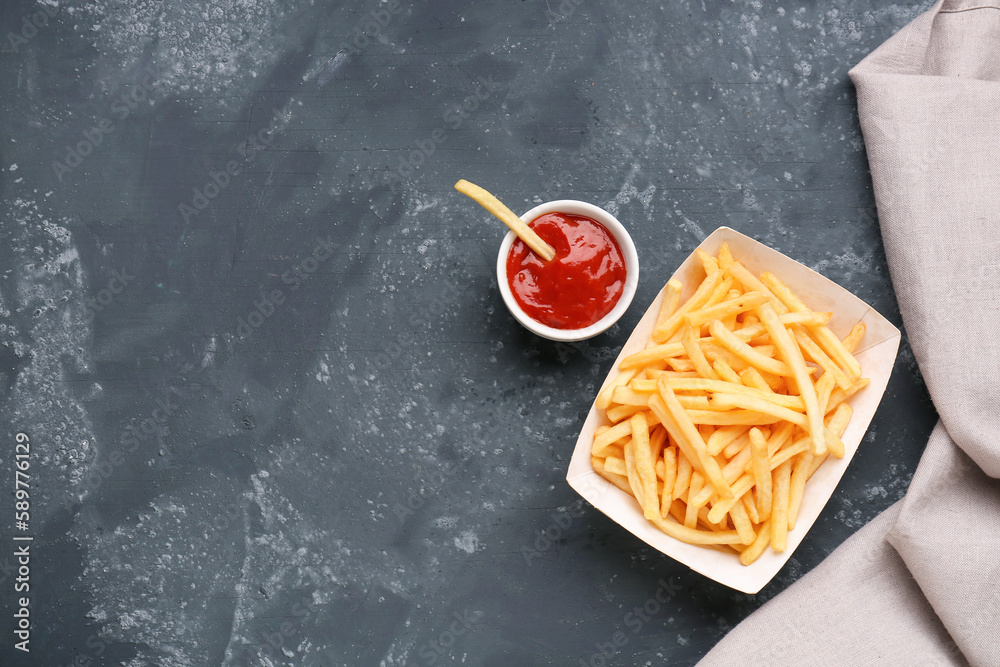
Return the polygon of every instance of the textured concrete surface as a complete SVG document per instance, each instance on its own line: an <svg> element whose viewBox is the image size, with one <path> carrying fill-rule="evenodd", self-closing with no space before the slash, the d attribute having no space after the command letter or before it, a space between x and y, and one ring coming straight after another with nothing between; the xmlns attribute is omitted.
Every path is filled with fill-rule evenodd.
<svg viewBox="0 0 1000 667"><path fill-rule="evenodd" d="M799 577L905 491L935 417L905 339L884 403L848 473L812 532L779 576L757 596L733 593L652 550L575 497L563 479L575 435L611 360L662 283L698 241L723 223L761 240L839 282L900 323L881 244L848 70L925 6L835 0L820 4L592 2L306 2L250 0L20 0L0 8L0 235L0 409L5 469L0 520L0 661L5 665L692 665L733 625ZM503 229L450 186L460 177L482 184L518 211L555 197L587 200L616 213L638 244L643 276L633 306L618 326L586 344L553 345L522 330L501 304L493 267ZM15 535L30 535L31 654L15 650ZM14 436L30 435L30 527L14 528Z"/></svg>

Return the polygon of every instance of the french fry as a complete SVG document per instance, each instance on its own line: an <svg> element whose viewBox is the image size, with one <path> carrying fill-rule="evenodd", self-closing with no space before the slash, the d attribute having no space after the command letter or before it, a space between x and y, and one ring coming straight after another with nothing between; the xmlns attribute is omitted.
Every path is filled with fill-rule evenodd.
<svg viewBox="0 0 1000 667"><path fill-rule="evenodd" d="M626 357L619 363L619 368L623 371L630 369L637 369L655 361L664 360L684 354L684 348L682 344L678 343L663 343L665 344L655 345L633 354Z"/></svg>
<svg viewBox="0 0 1000 667"><path fill-rule="evenodd" d="M725 329L717 319L710 324L710 331L713 339L731 352L736 355L755 368L777 375L792 375L792 371L787 364L767 356L758 349L752 347L735 336L732 332Z"/></svg>
<svg viewBox="0 0 1000 667"><path fill-rule="evenodd" d="M732 493L723 476L717 461L709 454L699 432L685 410L680 405L665 379L661 378L658 382L658 394L650 399L650 408L660 419L674 440L692 463L705 477L722 497L731 497Z"/></svg>
<svg viewBox="0 0 1000 667"><path fill-rule="evenodd" d="M748 545L752 543L756 536L747 512L742 502L734 505L730 512L731 517L735 528L743 544Z"/></svg>
<svg viewBox="0 0 1000 667"><path fill-rule="evenodd" d="M752 524L760 524L761 520L754 501L751 494L744 494L741 501L745 508Z"/></svg>
<svg viewBox="0 0 1000 667"><path fill-rule="evenodd" d="M638 367L634 367L620 372L611 383L602 389L595 401L595 405L602 410L606 410L612 402L612 396L615 389L621 386L627 385L638 372Z"/></svg>
<svg viewBox="0 0 1000 667"><path fill-rule="evenodd" d="M833 410L856 393L867 386L871 381L867 378L860 378L858 381L854 382L848 390L844 391L839 388L834 389L831 395L827 408L827 413Z"/></svg>
<svg viewBox="0 0 1000 667"><path fill-rule="evenodd" d="M805 428L808 424L806 417L802 412L790 409L768 399L744 393L720 393L712 395L711 403L718 409L730 409L735 408L749 410L771 415L779 420L789 421Z"/></svg>
<svg viewBox="0 0 1000 667"><path fill-rule="evenodd" d="M815 387L820 414L826 414L831 395L836 381L832 373L824 373L815 384Z"/></svg>
<svg viewBox="0 0 1000 667"><path fill-rule="evenodd" d="M824 325L808 327L809 332L814 336L820 345L844 370L851 382L861 377L861 368L857 361L829 328ZM773 274L768 271L761 275L761 280L791 312L805 312L810 311L790 289Z"/></svg>
<svg viewBox="0 0 1000 667"><path fill-rule="evenodd" d="M774 473L772 482L773 490L771 521L771 545L774 550L780 552L785 550L787 542L789 499L789 488L791 468L791 461L784 461Z"/></svg>
<svg viewBox="0 0 1000 667"><path fill-rule="evenodd" d="M682 344L689 358L694 365L695 371L702 377L717 379L718 377L706 358L699 344L699 337L692 327L686 325L682 339Z"/></svg>
<svg viewBox="0 0 1000 667"><path fill-rule="evenodd" d="M609 456L604 459L605 471L625 476L627 475L625 462L624 458L620 458L615 456Z"/></svg>
<svg viewBox="0 0 1000 667"><path fill-rule="evenodd" d="M765 327L777 346L782 357L791 369L799 393L804 401L810 434L813 441L813 454L822 455L826 450L823 416L820 412L814 386L810 379L800 350L778 318L772 305L768 303L757 308L757 313ZM772 536L772 546L777 542Z"/></svg>
<svg viewBox="0 0 1000 667"><path fill-rule="evenodd" d="M693 467L689 460L678 447L677 452L678 463L677 468L677 473L672 493L673 499L678 499L686 496L690 483L693 472Z"/></svg>
<svg viewBox="0 0 1000 667"><path fill-rule="evenodd" d="M754 291L763 293L769 297L769 302L773 303L777 313L782 314L788 312L788 308L771 292L765 284L748 270L739 261L734 261L729 269L724 270L726 274L731 276L744 287L745 291Z"/></svg>
<svg viewBox="0 0 1000 667"><path fill-rule="evenodd" d="M797 456L793 464L790 478L789 491L789 506L787 520L788 530L794 529L804 490L814 456L811 452L804 452Z"/></svg>
<svg viewBox="0 0 1000 667"><path fill-rule="evenodd" d="M694 396L680 395L677 397L682 407L689 411L706 411L716 409L710 402L708 396ZM707 424L702 427L708 428Z"/></svg>
<svg viewBox="0 0 1000 667"><path fill-rule="evenodd" d="M714 410L687 410L687 418L694 424L714 425L718 426L729 425L771 424L781 420L780 418L757 411L747 410L730 410L726 411Z"/></svg>
<svg viewBox="0 0 1000 667"><path fill-rule="evenodd" d="M677 309L681 293L683 289L683 284L679 280L671 278L666 284L664 290L660 308L657 318L657 325L664 323L672 316Z"/></svg>
<svg viewBox="0 0 1000 667"><path fill-rule="evenodd" d="M672 370L679 372L694 371L694 365L689 359L679 359L671 358L666 360L667 364L671 367Z"/></svg>
<svg viewBox="0 0 1000 667"><path fill-rule="evenodd" d="M626 493L631 494L631 488L626 477L615 473L609 472L605 470L605 459L598 457L592 457L592 465L595 471L604 478Z"/></svg>
<svg viewBox="0 0 1000 667"><path fill-rule="evenodd" d="M615 389L612 396L612 401L616 404L646 407L652 391L638 391L629 386L623 386Z"/></svg>
<svg viewBox="0 0 1000 667"><path fill-rule="evenodd" d="M735 315L752 309L767 302L767 296L758 292L747 292L740 296L723 301L711 306L707 306L684 315L688 325L694 329L713 320L722 320L731 315Z"/></svg>
<svg viewBox="0 0 1000 667"><path fill-rule="evenodd" d="M704 270L707 275L719 270L718 260L700 248L695 249L696 256L702 264Z"/></svg>
<svg viewBox="0 0 1000 667"><path fill-rule="evenodd" d="M801 412L805 410L804 400L799 396L791 396L775 393L769 389L758 389L739 384L716 380L697 378L668 378L667 382L675 392L682 391L697 391L727 394L738 394L757 398L792 410L796 410Z"/></svg>
<svg viewBox="0 0 1000 667"><path fill-rule="evenodd" d="M644 514L648 520L659 515L659 495L657 491L657 483L652 454L650 447L648 427L644 413L638 413L631 418L632 441L636 468L645 494L641 503Z"/></svg>
<svg viewBox="0 0 1000 667"><path fill-rule="evenodd" d="M669 507L673 500L673 489L677 476L677 448L672 446L664 448L663 457L664 469L663 484L663 488L660 508L661 516L665 518L669 512Z"/></svg>
<svg viewBox="0 0 1000 667"><path fill-rule="evenodd" d="M631 435L631 426L630 422L623 422L612 427L595 436L594 443L592 449L592 455L600 457L606 448L620 439L625 437Z"/></svg>
<svg viewBox="0 0 1000 667"><path fill-rule="evenodd" d="M794 328L793 333L794 337L805 357L819 365L824 370L824 374L829 373L836 380L836 384L845 390L850 386L851 382L843 371L809 336L805 331L800 328Z"/></svg>
<svg viewBox="0 0 1000 667"><path fill-rule="evenodd" d="M606 409L606 414L611 421L616 424L628 419L636 413L644 410L645 406L629 405L615 405Z"/></svg>
<svg viewBox="0 0 1000 667"><path fill-rule="evenodd" d="M741 436L726 446L723 450L723 456L728 459L731 459L744 449L749 443L749 436L748 432L744 432ZM765 426L758 427L765 431L769 431L769 427Z"/></svg>
<svg viewBox="0 0 1000 667"><path fill-rule="evenodd" d="M514 214L493 195L479 186L462 179L454 185L456 190L470 197L493 215L503 222L523 241L537 254L546 261L552 260L555 256L555 250L531 229L527 224Z"/></svg>
<svg viewBox="0 0 1000 667"><path fill-rule="evenodd" d="M716 271L707 276L697 289L694 295L686 302L678 307L666 320L655 327L652 336L652 340L657 343L664 343L678 330L686 313L701 307L707 302L713 291L723 280L722 271Z"/></svg>
<svg viewBox="0 0 1000 667"><path fill-rule="evenodd" d="M772 503L772 480L766 440L758 428L751 428L749 434L750 445L754 477L756 482L756 506L759 513L763 516L770 516Z"/></svg>
<svg viewBox="0 0 1000 667"><path fill-rule="evenodd" d="M665 429L660 425L653 426L652 424L649 424L649 446L651 454L651 458L656 462L660 459L662 451L666 445L667 433ZM647 422L649 421L647 416Z"/></svg>
<svg viewBox="0 0 1000 667"><path fill-rule="evenodd" d="M715 429L713 433L706 443L707 448L710 454L714 456L722 452L724 448L737 439L749 429L744 425L736 425L734 426L726 426Z"/></svg>
<svg viewBox="0 0 1000 667"><path fill-rule="evenodd" d="M762 524L753 543L740 553L740 561L745 567L756 561L769 545L771 537L770 522L771 521L768 517Z"/></svg>
<svg viewBox="0 0 1000 667"><path fill-rule="evenodd" d="M715 359L712 363L712 368L720 378L724 381L735 383L740 382L740 376L732 368L728 363L721 359Z"/></svg>
<svg viewBox="0 0 1000 667"><path fill-rule="evenodd" d="M739 535L733 530L728 530L715 532L688 528L670 519L662 519L657 517L651 521L662 531L673 538L692 544L711 545L722 545L740 541Z"/></svg>
<svg viewBox="0 0 1000 667"><path fill-rule="evenodd" d="M858 322L852 329L842 342L843 346L849 353L853 354L864 335L866 331L866 326L864 322Z"/></svg>
<svg viewBox="0 0 1000 667"><path fill-rule="evenodd" d="M698 512L698 508L692 501L702 489L704 485L704 478L698 471L692 473L691 483L688 490L688 498L684 520L684 525L690 528L694 528L697 526Z"/></svg>
<svg viewBox="0 0 1000 667"><path fill-rule="evenodd" d="M752 367L748 367L743 372L739 374L739 379L745 386L759 390L762 392L776 393L774 391L757 369Z"/></svg>
<svg viewBox="0 0 1000 667"><path fill-rule="evenodd" d="M625 462L627 479L633 495L641 507L644 507L645 501L645 490L638 472L635 454L636 449L634 441L629 441L624 450L624 458Z"/></svg>

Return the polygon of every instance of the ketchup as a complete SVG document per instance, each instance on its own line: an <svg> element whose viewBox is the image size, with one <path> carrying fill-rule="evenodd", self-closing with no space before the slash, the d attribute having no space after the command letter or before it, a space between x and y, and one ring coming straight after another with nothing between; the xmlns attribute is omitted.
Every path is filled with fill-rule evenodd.
<svg viewBox="0 0 1000 667"><path fill-rule="evenodd" d="M597 322L610 312L623 294L626 275L625 260L618 243L610 232L594 219L581 215L553 212L540 216L528 224L538 235L555 249L555 258L547 262L538 256L520 239L514 241L507 259L507 277L514 299L529 317L552 328L568 330L584 328Z"/></svg>

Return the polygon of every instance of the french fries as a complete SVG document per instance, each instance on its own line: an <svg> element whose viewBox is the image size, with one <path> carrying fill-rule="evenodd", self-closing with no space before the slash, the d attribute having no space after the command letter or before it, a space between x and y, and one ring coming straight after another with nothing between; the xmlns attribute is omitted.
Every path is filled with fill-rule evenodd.
<svg viewBox="0 0 1000 667"><path fill-rule="evenodd" d="M843 436L852 413L846 401L868 384L854 353L866 331L860 323L842 341L826 326L833 314L813 311L780 279L767 271L758 277L741 264L724 244L716 258L700 250L696 253L706 276L685 302L681 297L685 285L672 278L664 288L661 309L646 348L622 359L618 374L599 394L595 403L608 419L596 430L591 452L594 470L637 500L644 517L668 535L683 541L727 550L748 566L770 547L779 552L787 549L788 532L794 529L808 480L829 457L844 457Z"/></svg>

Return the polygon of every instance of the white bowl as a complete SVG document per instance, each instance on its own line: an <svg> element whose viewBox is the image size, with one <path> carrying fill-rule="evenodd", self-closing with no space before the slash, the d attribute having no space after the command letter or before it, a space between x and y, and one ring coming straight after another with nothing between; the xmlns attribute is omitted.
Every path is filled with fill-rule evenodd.
<svg viewBox="0 0 1000 667"><path fill-rule="evenodd" d="M595 507L651 546L713 580L746 593L756 593L778 573L801 543L829 500L861 442L884 393L893 368L901 334L892 324L870 306L843 288L792 259L732 229L720 227L700 244L700 248L715 256L723 242L728 243L733 255L756 275L765 270L773 272L789 284L807 304L819 311L832 311L835 315L828 326L841 338L857 323L864 322L868 330L855 354L871 384L850 399L854 413L842 439L846 452L843 458L827 460L806 486L795 529L788 533L786 551L779 553L769 549L749 566L743 566L736 555L678 541L661 532L645 518L636 500L602 478L592 468L591 451L595 429L608 421L603 412L592 405L575 447L567 474L568 483ZM602 387L617 377L618 365L624 357L643 349L653 330L663 296L662 290L639 322L614 363ZM692 252L672 276L683 281L682 299L690 298L704 274L697 256Z"/></svg>
<svg viewBox="0 0 1000 667"><path fill-rule="evenodd" d="M621 250L625 261L626 275L623 293L611 311L596 323L581 329L559 329L545 325L529 317L516 302L510 289L506 268L508 254L514 241L518 238L513 231L508 232L501 244L497 262L497 276L501 294L509 312L528 330L546 339L562 342L580 341L598 335L612 326L624 313L630 305L638 285L639 271L637 252L630 236L624 226L610 213L592 204L575 200L555 200L538 205L520 216L526 224L546 213L557 212L586 216L599 222L613 235Z"/></svg>

